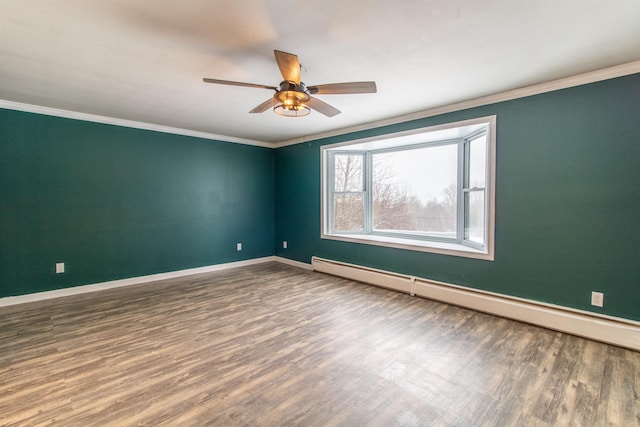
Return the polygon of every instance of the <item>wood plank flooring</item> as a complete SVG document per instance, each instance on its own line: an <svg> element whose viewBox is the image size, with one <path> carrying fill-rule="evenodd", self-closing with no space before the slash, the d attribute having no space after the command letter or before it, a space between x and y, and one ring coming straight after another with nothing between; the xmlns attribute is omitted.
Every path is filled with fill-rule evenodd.
<svg viewBox="0 0 640 427"><path fill-rule="evenodd" d="M277 263L264 264L51 300L0 308L0 426L60 425L65 426L555 426L640 426L640 353L476 312Z"/></svg>

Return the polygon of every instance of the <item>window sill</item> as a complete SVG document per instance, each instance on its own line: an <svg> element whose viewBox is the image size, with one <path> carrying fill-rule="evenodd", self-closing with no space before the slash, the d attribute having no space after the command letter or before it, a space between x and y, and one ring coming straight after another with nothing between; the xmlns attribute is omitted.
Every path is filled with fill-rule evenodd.
<svg viewBox="0 0 640 427"><path fill-rule="evenodd" d="M321 238L325 239L372 245L417 251L479 259L494 261L494 257L492 249L486 252L460 244L444 242L426 241L384 236L372 235L334 234L322 234Z"/></svg>

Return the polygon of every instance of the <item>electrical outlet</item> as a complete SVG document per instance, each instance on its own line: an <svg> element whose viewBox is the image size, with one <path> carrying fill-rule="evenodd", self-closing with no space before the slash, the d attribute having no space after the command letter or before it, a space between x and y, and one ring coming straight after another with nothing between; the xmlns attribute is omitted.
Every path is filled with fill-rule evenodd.
<svg viewBox="0 0 640 427"><path fill-rule="evenodd" d="M604 303L604 294L600 292L595 292L594 290L591 295L591 305L599 307L603 307Z"/></svg>
<svg viewBox="0 0 640 427"><path fill-rule="evenodd" d="M288 246L288 245L287 241L283 241L283 247L285 250Z"/></svg>
<svg viewBox="0 0 640 427"><path fill-rule="evenodd" d="M237 251L242 251L242 243L237 243Z"/></svg>
<svg viewBox="0 0 640 427"><path fill-rule="evenodd" d="M56 274L60 274L65 272L65 266L64 262L60 262L55 264L55 270Z"/></svg>

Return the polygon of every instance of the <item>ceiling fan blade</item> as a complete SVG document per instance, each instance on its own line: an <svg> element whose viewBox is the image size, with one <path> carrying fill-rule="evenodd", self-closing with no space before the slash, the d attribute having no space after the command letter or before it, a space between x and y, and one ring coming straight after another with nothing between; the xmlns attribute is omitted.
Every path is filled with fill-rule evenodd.
<svg viewBox="0 0 640 427"><path fill-rule="evenodd" d="M309 107L316 111L317 111L326 116L331 117L341 113L341 111L330 105L314 97L310 97L310 99L305 104Z"/></svg>
<svg viewBox="0 0 640 427"><path fill-rule="evenodd" d="M278 103L279 102L273 97L257 106L248 113L262 113L273 107L275 107Z"/></svg>
<svg viewBox="0 0 640 427"><path fill-rule="evenodd" d="M278 87L256 84L239 82L224 80L207 78L203 78L203 82L208 83L220 84L227 85L238 86L258 88L270 89L278 91Z"/></svg>
<svg viewBox="0 0 640 427"><path fill-rule="evenodd" d="M371 93L377 93L376 83L372 81L365 81L363 82L354 82L338 83L309 86L308 89L312 94L348 94Z"/></svg>
<svg viewBox="0 0 640 427"><path fill-rule="evenodd" d="M276 50L274 50L276 61L284 80L289 81L295 82L297 85L300 84L300 66L297 55L284 52Z"/></svg>

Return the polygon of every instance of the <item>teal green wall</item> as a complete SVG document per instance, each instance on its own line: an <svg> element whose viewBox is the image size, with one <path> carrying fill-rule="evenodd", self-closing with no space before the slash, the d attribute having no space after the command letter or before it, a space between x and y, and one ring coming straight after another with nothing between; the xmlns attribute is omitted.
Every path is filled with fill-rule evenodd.
<svg viewBox="0 0 640 427"><path fill-rule="evenodd" d="M22 294L273 255L274 229L274 153L272 149L214 141L0 109L0 297ZM55 262L66 262L66 273L58 275L54 273ZM236 242L243 242L243 252L236 251Z"/></svg>
<svg viewBox="0 0 640 427"><path fill-rule="evenodd" d="M437 280L539 301L632 319L640 321L640 148L640 74L620 78L376 129L281 148L276 151L276 255L308 263L313 255ZM497 117L497 165L495 262L320 239L320 147L325 144L495 114ZM593 290L605 292L605 307L601 309L590 306L590 294ZM288 241L288 249L282 249L282 240Z"/></svg>
<svg viewBox="0 0 640 427"><path fill-rule="evenodd" d="M0 109L0 297L9 296L273 255L308 263L314 255L640 321L640 188L640 75L635 75L341 136L285 147L274 150ZM497 118L496 252L494 262L320 239L320 146L335 142L495 114ZM606 293L603 310L588 304L592 289ZM67 272L59 276L54 273L55 262L66 262ZM244 251L236 252L236 242L243 242ZM282 240L288 240L289 249L282 249Z"/></svg>

